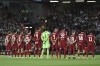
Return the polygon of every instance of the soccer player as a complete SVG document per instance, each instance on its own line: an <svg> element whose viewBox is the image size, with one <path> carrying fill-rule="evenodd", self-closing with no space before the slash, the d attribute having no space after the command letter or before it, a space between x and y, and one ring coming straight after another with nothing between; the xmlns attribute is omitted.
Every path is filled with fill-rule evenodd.
<svg viewBox="0 0 100 66"><path fill-rule="evenodd" d="M69 46L68 55L69 55L68 59L70 59L70 55L72 51L73 53L72 52L73 56L73 59L75 59L75 53L76 47L75 49L77 37L75 35L75 31L72 31L72 35L70 35L68 42L69 40Z"/></svg>
<svg viewBox="0 0 100 66"><path fill-rule="evenodd" d="M12 44L12 58L14 54L16 58L18 46L17 41L18 35L17 37L17 32L15 30L13 35L12 36L12 40L11 38Z"/></svg>
<svg viewBox="0 0 100 66"><path fill-rule="evenodd" d="M61 59L62 48L64 51L64 58L66 58L67 45L67 31L66 33L65 28L61 29L61 30L59 34L59 39L60 47L59 51L60 53L60 57Z"/></svg>
<svg viewBox="0 0 100 66"><path fill-rule="evenodd" d="M32 57L30 57L31 53L32 46L31 41L31 30L25 37L25 41L24 39L25 43L25 58L27 54L28 54L30 58Z"/></svg>
<svg viewBox="0 0 100 66"><path fill-rule="evenodd" d="M56 56L58 59L58 50L59 52L58 47L58 37L59 33L57 28L55 28L53 33L52 33L50 37L52 45L52 57L53 59L54 49L56 49Z"/></svg>
<svg viewBox="0 0 100 66"><path fill-rule="evenodd" d="M8 34L6 36L5 41L6 51L5 55L6 54L10 57L11 45L11 33L9 31Z"/></svg>
<svg viewBox="0 0 100 66"><path fill-rule="evenodd" d="M87 34L87 44L88 42L86 54L87 56L87 60L88 58L88 53L91 49L92 53L92 59L94 59L95 46L95 37L91 32L88 36Z"/></svg>
<svg viewBox="0 0 100 66"><path fill-rule="evenodd" d="M41 58L43 58L43 54L45 50L46 48L47 50L47 58L49 58L49 54L50 42L49 40L50 36L50 32L48 31L47 30L45 27L44 31L41 36L41 39L43 43L42 45L42 49Z"/></svg>
<svg viewBox="0 0 100 66"><path fill-rule="evenodd" d="M24 36L22 31L18 37L18 58L20 54L22 58L23 55L24 47Z"/></svg>
<svg viewBox="0 0 100 66"><path fill-rule="evenodd" d="M80 52L82 49L83 54L83 58L84 60L85 50L85 44L86 36L84 32L80 32L82 33L79 33L77 38L78 50L78 58L80 58Z"/></svg>
<svg viewBox="0 0 100 66"><path fill-rule="evenodd" d="M35 32L33 37L35 44L34 57L35 59L36 51L38 51L38 55L40 59L41 49L42 44L41 37L41 28L38 27L36 30L36 32Z"/></svg>

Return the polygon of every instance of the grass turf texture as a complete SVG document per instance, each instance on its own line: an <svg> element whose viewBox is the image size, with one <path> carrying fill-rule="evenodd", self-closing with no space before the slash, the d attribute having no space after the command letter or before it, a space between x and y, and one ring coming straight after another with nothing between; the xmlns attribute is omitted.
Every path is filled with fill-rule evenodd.
<svg viewBox="0 0 100 66"><path fill-rule="evenodd" d="M73 58L69 59L64 59L62 56L62 59L58 59L54 58L54 59L51 58L47 59L46 56L42 59L38 58L10 58L9 56L9 58L3 55L1 55L0 58L0 66L100 66L100 55L95 55L95 59L92 59L90 55L88 59L81 59L83 58L77 59L71 59Z"/></svg>

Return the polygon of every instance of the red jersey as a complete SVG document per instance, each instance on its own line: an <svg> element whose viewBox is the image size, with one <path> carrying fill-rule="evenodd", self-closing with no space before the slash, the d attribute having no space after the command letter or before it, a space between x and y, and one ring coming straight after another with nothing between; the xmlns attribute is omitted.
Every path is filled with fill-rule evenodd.
<svg viewBox="0 0 100 66"><path fill-rule="evenodd" d="M64 45L67 41L67 32L65 30L64 32L60 32L59 35L59 39L60 43L64 43Z"/></svg>
<svg viewBox="0 0 100 66"><path fill-rule="evenodd" d="M92 34L88 34L90 35L87 35L87 43L90 44L94 44L95 38L96 37Z"/></svg>
<svg viewBox="0 0 100 66"><path fill-rule="evenodd" d="M25 37L25 41L27 45L30 41L31 39L31 34L27 34Z"/></svg>
<svg viewBox="0 0 100 66"><path fill-rule="evenodd" d="M36 31L34 34L33 38L35 42L35 44L41 43L41 32L40 31Z"/></svg>
<svg viewBox="0 0 100 66"><path fill-rule="evenodd" d="M17 34L13 34L12 37L12 44L18 43L17 42Z"/></svg>
<svg viewBox="0 0 100 66"><path fill-rule="evenodd" d="M69 38L71 43L69 44L74 44L72 43L76 42L77 37L75 35L71 35Z"/></svg>
<svg viewBox="0 0 100 66"><path fill-rule="evenodd" d="M50 38L52 42L56 43L57 42L59 33L57 32L53 32L50 37L52 38Z"/></svg>
<svg viewBox="0 0 100 66"><path fill-rule="evenodd" d="M84 32L82 32L78 34L77 41L80 43L84 43L84 42L86 38L86 36Z"/></svg>
<svg viewBox="0 0 100 66"><path fill-rule="evenodd" d="M18 38L18 44L21 44L23 42L23 38L24 36L23 35L19 35Z"/></svg>
<svg viewBox="0 0 100 66"><path fill-rule="evenodd" d="M5 44L10 44L11 40L11 35L8 34L5 39Z"/></svg>

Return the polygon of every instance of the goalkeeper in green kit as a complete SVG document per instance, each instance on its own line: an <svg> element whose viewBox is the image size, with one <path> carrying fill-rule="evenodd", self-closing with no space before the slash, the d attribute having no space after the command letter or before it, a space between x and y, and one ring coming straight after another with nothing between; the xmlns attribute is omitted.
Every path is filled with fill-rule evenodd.
<svg viewBox="0 0 100 66"><path fill-rule="evenodd" d="M49 30L48 32L46 28L45 28L41 36L41 39L43 43L42 45L42 49L41 58L43 58L44 51L47 50L47 58L49 58L49 53L50 43L49 38L50 34Z"/></svg>

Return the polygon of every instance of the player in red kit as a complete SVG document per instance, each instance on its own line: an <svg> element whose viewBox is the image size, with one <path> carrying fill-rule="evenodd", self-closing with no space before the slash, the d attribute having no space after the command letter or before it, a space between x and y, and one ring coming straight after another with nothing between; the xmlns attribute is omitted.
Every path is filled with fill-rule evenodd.
<svg viewBox="0 0 100 66"><path fill-rule="evenodd" d="M59 37L60 49L59 48L60 57L61 59L62 48L64 51L64 58L66 58L66 54L67 46L67 33L64 28L63 28L59 34Z"/></svg>
<svg viewBox="0 0 100 66"><path fill-rule="evenodd" d="M36 51L38 51L38 55L40 59L41 49L42 44L41 39L41 28L37 28L34 34L33 39L35 43L35 48L34 53L34 57L35 59Z"/></svg>
<svg viewBox="0 0 100 66"><path fill-rule="evenodd" d="M83 54L83 58L84 58L85 52L85 44L86 36L84 32L80 32L82 33L79 33L77 38L78 50L78 58L80 58L80 52L82 49Z"/></svg>
<svg viewBox="0 0 100 66"><path fill-rule="evenodd" d="M23 55L24 47L24 36L22 31L18 37L18 58L20 54L22 58Z"/></svg>
<svg viewBox="0 0 100 66"><path fill-rule="evenodd" d="M88 60L88 52L91 51L92 51L92 58L94 59L95 46L94 43L95 45L95 37L91 32L88 36L87 34L87 39L86 40L88 44L87 47L86 52L87 58Z"/></svg>
<svg viewBox="0 0 100 66"><path fill-rule="evenodd" d="M31 41L31 30L25 37L25 58L28 53L29 56L30 58L32 46Z"/></svg>
<svg viewBox="0 0 100 66"><path fill-rule="evenodd" d="M18 35L17 37L17 32L14 32L13 36L12 34L12 40L11 38L12 44L12 58L14 54L16 58L18 46L17 41Z"/></svg>
<svg viewBox="0 0 100 66"><path fill-rule="evenodd" d="M5 55L6 53L9 57L10 56L11 46L11 33L9 31L8 34L6 36L5 41L6 51Z"/></svg>
<svg viewBox="0 0 100 66"><path fill-rule="evenodd" d="M58 34L59 36L58 30L59 29L55 28L53 33L52 33L50 37L52 45L52 59L53 57L54 49L56 49L56 56L58 59Z"/></svg>
<svg viewBox="0 0 100 66"><path fill-rule="evenodd" d="M73 53L72 52L73 55L73 59L75 59L75 53L76 47L75 48L76 44L77 37L75 35L75 31L72 31L72 35L70 35L68 42L69 40L69 46L68 55L69 55L68 59L70 59L70 55L72 51Z"/></svg>

